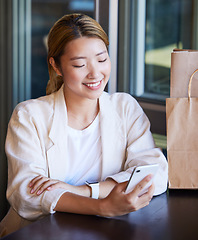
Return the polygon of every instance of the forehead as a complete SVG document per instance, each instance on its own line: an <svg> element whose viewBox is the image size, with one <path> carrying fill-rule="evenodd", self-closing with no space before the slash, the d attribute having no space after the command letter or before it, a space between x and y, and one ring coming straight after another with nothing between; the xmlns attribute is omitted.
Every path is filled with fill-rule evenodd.
<svg viewBox="0 0 198 240"><path fill-rule="evenodd" d="M106 47L105 43L100 39L95 37L82 37L77 39L76 39L69 42L65 47L65 54L70 55L88 54L92 53L93 54L98 54L98 52L102 51L107 50Z"/></svg>

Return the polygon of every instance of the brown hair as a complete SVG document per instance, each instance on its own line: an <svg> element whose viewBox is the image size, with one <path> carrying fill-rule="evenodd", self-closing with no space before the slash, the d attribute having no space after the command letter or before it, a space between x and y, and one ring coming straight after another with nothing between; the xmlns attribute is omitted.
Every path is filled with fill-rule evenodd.
<svg viewBox="0 0 198 240"><path fill-rule="evenodd" d="M50 57L54 58L55 63L58 68L60 65L60 58L64 53L65 47L67 43L73 40L84 36L91 37L96 37L102 39L108 49L109 42L106 34L100 25L95 20L88 16L83 14L70 14L64 16L56 22L49 32L48 39L48 55L47 59L48 63L49 79L46 90L46 94L50 94L58 90L62 86L63 82L62 76L58 76L54 70L50 63Z"/></svg>

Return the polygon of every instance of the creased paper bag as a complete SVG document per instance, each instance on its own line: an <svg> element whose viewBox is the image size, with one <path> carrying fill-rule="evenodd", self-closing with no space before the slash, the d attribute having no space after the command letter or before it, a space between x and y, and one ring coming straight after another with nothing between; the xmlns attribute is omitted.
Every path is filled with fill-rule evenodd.
<svg viewBox="0 0 198 240"><path fill-rule="evenodd" d="M191 75L189 83L187 89L187 97L179 98L166 98L166 107L167 129L167 153L169 169L169 188L188 189L198 189L198 98L193 98L191 95L191 84L194 85L194 75L198 70L197 70Z"/></svg>
<svg viewBox="0 0 198 240"><path fill-rule="evenodd" d="M174 49L172 53L171 54L171 72L170 93L170 97L187 97L188 93L188 83L192 73L198 68L198 51L194 50L188 50ZM194 77L193 89L192 87L191 92L191 96L194 97L198 97L198 75L197 73Z"/></svg>

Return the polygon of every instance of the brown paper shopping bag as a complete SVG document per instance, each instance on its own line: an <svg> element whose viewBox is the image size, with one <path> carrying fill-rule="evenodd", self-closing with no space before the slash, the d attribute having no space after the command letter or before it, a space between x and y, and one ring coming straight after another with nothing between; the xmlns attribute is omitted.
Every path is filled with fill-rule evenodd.
<svg viewBox="0 0 198 240"><path fill-rule="evenodd" d="M170 93L170 97L187 97L188 95L188 83L191 75L198 67L198 51L196 50L180 49L174 49L172 53L171 54L171 72ZM198 97L198 74L194 75L195 80L193 84L193 88L191 90L191 96L194 97Z"/></svg>
<svg viewBox="0 0 198 240"><path fill-rule="evenodd" d="M198 98L191 98L191 83L193 87L194 80L194 76L198 71L198 70L195 70L190 78L188 86L188 97L182 98L166 98L166 107L167 129L167 151L169 170L169 188L186 189L198 189Z"/></svg>

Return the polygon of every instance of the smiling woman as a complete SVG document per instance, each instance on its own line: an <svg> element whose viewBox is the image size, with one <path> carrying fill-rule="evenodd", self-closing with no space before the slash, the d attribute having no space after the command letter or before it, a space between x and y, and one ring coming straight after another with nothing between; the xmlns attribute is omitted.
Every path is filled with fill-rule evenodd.
<svg viewBox="0 0 198 240"><path fill-rule="evenodd" d="M7 196L11 206L9 213L1 223L0 227L4 233L9 233L34 220L56 211L105 216L116 216L126 214L144 207L149 204L153 196L163 193L167 187L167 162L160 149L156 148L150 130L150 123L141 108L133 97L124 93L106 94L104 89L109 79L111 68L111 64L108 52L108 40L107 36L99 24L91 18L82 14L72 14L63 16L52 28L48 38L48 63L50 79L47 88L47 96L21 103L15 108L9 123L6 141L6 151L9 170ZM152 164L156 162L159 166L158 172L153 180L153 183L145 194L138 196L141 190L152 178L151 174L147 176L128 193L125 193L127 183L135 166Z"/></svg>

